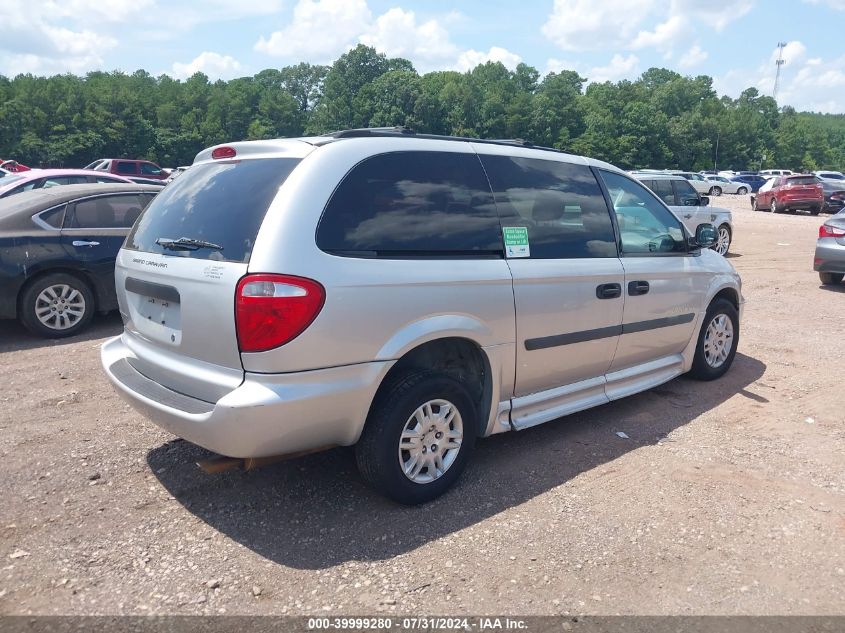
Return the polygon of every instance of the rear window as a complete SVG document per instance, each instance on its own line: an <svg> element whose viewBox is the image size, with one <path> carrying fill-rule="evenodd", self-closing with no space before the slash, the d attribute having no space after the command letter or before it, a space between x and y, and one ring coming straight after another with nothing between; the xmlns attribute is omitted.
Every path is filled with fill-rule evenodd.
<svg viewBox="0 0 845 633"><path fill-rule="evenodd" d="M811 185L816 184L819 182L817 178L813 176L807 176L803 177L790 177L785 180L787 180L786 184L791 186L800 185Z"/></svg>
<svg viewBox="0 0 845 633"><path fill-rule="evenodd" d="M164 189L146 209L127 238L124 248L172 256L240 262L248 262L259 229L268 208L279 188L299 162L299 159L284 158L231 161L196 165ZM222 250L203 248L195 250L167 250L156 243L157 238L177 239L182 237L210 242L222 246Z"/></svg>

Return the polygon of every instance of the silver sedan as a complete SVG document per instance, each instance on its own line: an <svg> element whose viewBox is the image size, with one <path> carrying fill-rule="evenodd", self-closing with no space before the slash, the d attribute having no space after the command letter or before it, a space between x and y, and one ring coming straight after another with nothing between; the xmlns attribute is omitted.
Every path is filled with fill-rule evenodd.
<svg viewBox="0 0 845 633"><path fill-rule="evenodd" d="M819 229L819 236L816 247L814 261L814 270L818 271L821 283L825 285L832 285L841 283L845 274L845 211L841 211L825 222Z"/></svg>

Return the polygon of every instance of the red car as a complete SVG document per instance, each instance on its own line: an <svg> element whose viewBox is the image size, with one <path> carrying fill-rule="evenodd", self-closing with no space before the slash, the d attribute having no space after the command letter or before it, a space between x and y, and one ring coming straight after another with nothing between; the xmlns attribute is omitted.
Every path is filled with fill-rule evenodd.
<svg viewBox="0 0 845 633"><path fill-rule="evenodd" d="M126 177L139 177L147 179L160 180L165 180L169 175L169 171L164 169L152 162L144 160L124 159L98 159L84 168L98 171L102 171Z"/></svg>
<svg viewBox="0 0 845 633"><path fill-rule="evenodd" d="M824 206L824 194L820 180L812 174L776 176L760 187L753 203L754 210L769 210L775 213L798 210L808 210L813 215L818 215Z"/></svg>
<svg viewBox="0 0 845 633"><path fill-rule="evenodd" d="M25 165L21 164L16 161L12 160L4 160L0 159L0 168L8 172L15 173L29 171L31 168Z"/></svg>

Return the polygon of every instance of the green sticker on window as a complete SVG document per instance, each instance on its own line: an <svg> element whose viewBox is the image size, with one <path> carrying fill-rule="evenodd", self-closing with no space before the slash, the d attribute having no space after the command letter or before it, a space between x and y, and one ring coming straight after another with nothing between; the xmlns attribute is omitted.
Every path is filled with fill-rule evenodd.
<svg viewBox="0 0 845 633"><path fill-rule="evenodd" d="M503 227L503 234L506 258L526 258L530 256L528 236L528 231L527 227Z"/></svg>

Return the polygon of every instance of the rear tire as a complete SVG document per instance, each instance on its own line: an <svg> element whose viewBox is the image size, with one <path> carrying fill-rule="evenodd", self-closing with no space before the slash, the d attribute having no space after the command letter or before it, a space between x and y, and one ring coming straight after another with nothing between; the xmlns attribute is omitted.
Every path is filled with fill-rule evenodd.
<svg viewBox="0 0 845 633"><path fill-rule="evenodd" d="M49 338L61 338L73 336L86 328L93 317L95 306L93 293L87 283L72 275L61 273L51 273L38 278L25 289L21 296L19 311L19 317L23 325L34 335Z"/></svg>
<svg viewBox="0 0 845 633"><path fill-rule="evenodd" d="M457 481L471 456L474 446L478 421L475 405L467 389L457 380L441 372L432 370L415 372L398 377L374 402L356 449L356 460L363 479L382 494L399 503L413 505L431 501L442 494Z"/></svg>
<svg viewBox="0 0 845 633"><path fill-rule="evenodd" d="M811 215L814 216L818 216L821 211L822 210L820 206L816 206L818 207L813 207L809 210Z"/></svg>
<svg viewBox="0 0 845 633"><path fill-rule="evenodd" d="M842 282L844 275L841 273L819 272L819 276L820 280L823 285L836 285Z"/></svg>
<svg viewBox="0 0 845 633"><path fill-rule="evenodd" d="M710 188L709 193L710 196L717 196L715 197L721 196L722 192L722 191L721 187L715 186L714 186Z"/></svg>
<svg viewBox="0 0 845 633"><path fill-rule="evenodd" d="M773 197L770 204L770 211L773 213L778 213L780 212L780 208L778 206L776 198Z"/></svg>
<svg viewBox="0 0 845 633"><path fill-rule="evenodd" d="M748 193L748 189L744 187L740 187L739 189L738 187L737 194L740 195L745 195Z"/></svg>
<svg viewBox="0 0 845 633"><path fill-rule="evenodd" d="M735 357L740 334L738 313L736 307L729 301L720 298L713 301L708 308L700 330L696 346L696 350L690 375L694 378L705 381L717 379L728 371Z"/></svg>

